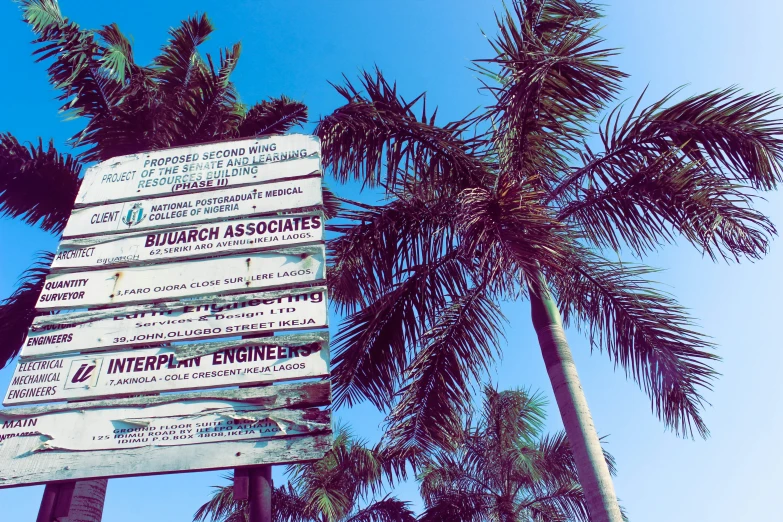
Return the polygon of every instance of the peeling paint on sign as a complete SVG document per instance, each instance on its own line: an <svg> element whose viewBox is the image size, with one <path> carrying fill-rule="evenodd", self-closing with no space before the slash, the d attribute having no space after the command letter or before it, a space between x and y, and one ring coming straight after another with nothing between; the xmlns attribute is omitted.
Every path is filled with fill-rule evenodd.
<svg viewBox="0 0 783 522"><path fill-rule="evenodd" d="M115 350L130 346L149 346L170 342L247 335L276 331L318 329L328 325L326 287L318 286L303 289L253 293L229 296L214 296L119 308L39 316L35 318L21 351L22 359L80 351Z"/></svg>
<svg viewBox="0 0 783 522"><path fill-rule="evenodd" d="M160 195L181 194L206 191L302 176L320 171L320 144L316 136L293 134L291 135L223 142L147 152L112 158L89 168L86 172L75 202L75 207Z"/></svg>
<svg viewBox="0 0 783 522"><path fill-rule="evenodd" d="M42 310L92 307L122 304L133 304L212 294L238 293L256 289L291 286L317 282L325 278L324 245L284 248L256 253L158 265L58 274L54 274L47 277L35 308Z"/></svg>

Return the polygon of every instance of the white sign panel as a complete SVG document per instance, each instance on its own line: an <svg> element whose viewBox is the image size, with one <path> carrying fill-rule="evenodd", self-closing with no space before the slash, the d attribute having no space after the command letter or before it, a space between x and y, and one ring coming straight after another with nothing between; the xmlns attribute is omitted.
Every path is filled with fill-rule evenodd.
<svg viewBox="0 0 783 522"><path fill-rule="evenodd" d="M135 200L123 203L114 203L73 210L63 233L63 237L81 237L112 233L145 230L220 221L277 212L285 210L322 206L322 180L319 176L269 183L262 185L175 196Z"/></svg>
<svg viewBox="0 0 783 522"><path fill-rule="evenodd" d="M41 438L39 451L60 450L78 451L119 449L148 446L177 446L222 441L255 440L279 436L301 435L330 429L328 412L316 409L259 411L257 407L224 401L181 401L176 403L142 408L107 408L95 410L70 410L8 422L19 427L0 428L0 438L25 437ZM32 430L46 435L29 434Z"/></svg>
<svg viewBox="0 0 783 522"><path fill-rule="evenodd" d="M330 412L316 408L329 403L329 383L313 383L113 400L31 408L18 408L0 411L0 488L55 481L227 468L250 465L298 462L320 458L330 448Z"/></svg>
<svg viewBox="0 0 783 522"><path fill-rule="evenodd" d="M326 287L314 287L305 289L246 294L218 297L213 296L195 299L111 309L40 316L36 317L23 346L21 354L23 358L45 356L70 352L116 349L130 346L157 345L169 342L247 335L276 331L321 328L327 326Z"/></svg>
<svg viewBox="0 0 783 522"><path fill-rule="evenodd" d="M88 355L69 354L43 359L22 361L17 366L3 402L5 406L55 401L95 399L131 395L266 383L297 379L329 376L328 333L294 335L146 349L128 349L121 351Z"/></svg>
<svg viewBox="0 0 783 522"><path fill-rule="evenodd" d="M40 310L89 307L118 304L130 304L214 294L235 293L257 289L289 286L319 281L325 278L324 245L314 245L224 257L168 264L50 275L46 279L36 307Z"/></svg>
<svg viewBox="0 0 783 522"><path fill-rule="evenodd" d="M207 224L156 231L138 232L78 239L62 240L52 263L52 272L56 272L157 263L173 260L261 250L310 242L323 241L323 216L319 213L264 217Z"/></svg>
<svg viewBox="0 0 783 522"><path fill-rule="evenodd" d="M89 168L86 173L75 202L76 207L162 195L211 190L308 175L320 171L320 144L316 136L296 134L246 140L222 142L134 154L110 159Z"/></svg>

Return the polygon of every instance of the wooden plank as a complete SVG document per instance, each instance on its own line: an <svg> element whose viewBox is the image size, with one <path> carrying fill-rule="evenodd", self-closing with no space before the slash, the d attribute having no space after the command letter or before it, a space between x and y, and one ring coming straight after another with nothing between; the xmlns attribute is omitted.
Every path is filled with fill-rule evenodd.
<svg viewBox="0 0 783 522"><path fill-rule="evenodd" d="M130 349L114 352L89 355L70 354L18 363L3 402L5 406L67 400L81 400L143 394L278 382L288 380L329 376L329 352L328 333L317 333L206 343L147 349Z"/></svg>
<svg viewBox="0 0 783 522"><path fill-rule="evenodd" d="M119 266L135 266L237 253L263 250L314 242L323 241L323 215L320 211L303 214L261 217L169 229L76 239L66 239L61 242L52 264L52 273Z"/></svg>
<svg viewBox="0 0 783 522"><path fill-rule="evenodd" d="M75 202L76 207L115 201L120 201L165 194L212 190L223 187L244 185L308 175L320 170L320 144L316 136L293 134L291 135L213 143L133 154L109 159L89 168L86 172Z"/></svg>
<svg viewBox="0 0 783 522"><path fill-rule="evenodd" d="M301 285L323 280L325 276L325 250L323 245L311 245L209 259L154 265L48 275L35 308L45 310L136 304L212 294L221 295L258 289Z"/></svg>
<svg viewBox="0 0 783 522"><path fill-rule="evenodd" d="M253 465L260 462L279 463L312 459L315 438L300 436L331 433L330 413L315 408L330 403L329 382L310 383L148 397L136 397L112 401L102 401L0 410L0 487L55 481ZM209 456L222 456L222 462Z"/></svg>
<svg viewBox="0 0 783 522"><path fill-rule="evenodd" d="M273 213L285 210L315 207L322 205L322 181L320 176L207 192L155 198L137 199L123 203L114 203L74 209L63 232L65 238L92 236L122 232L148 230L185 225L214 222Z"/></svg>
<svg viewBox="0 0 783 522"><path fill-rule="evenodd" d="M107 400L92 400L75 403L57 403L44 406L36 406L9 408L0 411L5 418L18 420L23 418L55 412L66 412L76 409L81 410L100 409L116 407L141 408L176 403L188 400L205 401L209 400L222 401L241 401L246 404L251 404L260 409L273 410L284 408L307 408L330 405L331 401L330 384L327 380L301 383L291 383L268 386L221 390L212 390L148 396L137 396ZM1 428L4 422L0 422Z"/></svg>
<svg viewBox="0 0 783 522"><path fill-rule="evenodd" d="M313 435L245 441L219 442L181 446L151 446L125 449L121 451L110 450L79 452L65 451L29 452L36 447L30 437L9 439L0 445L6 445L8 453L26 456L13 462L10 467L6 461L0 472L0 488L48 483L54 481L100 478L112 478L169 473L217 470L266 464L277 465L312 461L322 458L331 448L333 436L329 433L321 433Z"/></svg>
<svg viewBox="0 0 783 522"><path fill-rule="evenodd" d="M22 358L39 357L71 352L105 350L115 350L130 346L157 345L168 342L217 338L288 330L321 328L328 325L326 287L319 286L310 288L224 296L215 296L128 307L40 316L35 318L22 349Z"/></svg>

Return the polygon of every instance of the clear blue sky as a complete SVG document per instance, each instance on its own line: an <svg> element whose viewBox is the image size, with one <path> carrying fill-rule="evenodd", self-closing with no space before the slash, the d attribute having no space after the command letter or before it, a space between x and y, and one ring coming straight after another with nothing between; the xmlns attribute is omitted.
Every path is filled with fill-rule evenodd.
<svg viewBox="0 0 783 522"><path fill-rule="evenodd" d="M633 521L780 521L781 515L775 504L783 484L779 434L783 424L779 370L783 362L779 297L783 292L783 243L777 239L765 261L738 266L714 265L685 246L666 249L650 263L667 269L658 277L668 290L674 292L720 346L722 377L708 399L712 404L705 416L713 437L705 441L679 440L651 415L648 399L601 355L590 356L588 345L576 331L568 333L599 434L606 435L619 467L616 490ZM64 13L87 28L115 22L134 39L137 62L148 63L165 39L168 28L198 9L211 15L218 29L207 47L212 50L242 40L244 53L234 78L244 101L249 103L283 93L309 104L312 121L336 108L341 100L327 83L376 64L410 96L426 90L444 120L458 117L489 101L477 91L478 82L467 68L470 59L488 56L488 46L479 28L494 32L493 1L370 2L153 0L95 2L62 0ZM631 76L624 96L636 97L649 82L650 101L683 84L686 95L735 84L752 91L783 90L781 64L783 4L773 0L715 0L608 0L605 35L609 46L624 48L616 63ZM0 2L0 66L4 80L0 85L0 131L10 131L21 140L54 139L60 147L77 126L62 121L42 66L31 59L30 33L10 1ZM211 485L222 483L219 472L110 480L104 520L108 522L153 521L188 522L197 506L208 497ZM529 322L527 305L510 303L502 309L510 320L503 360L491 377L500 387L531 386L552 395ZM22 224L0 219L0 297L7 296L37 250L56 248L53 237ZM43 487L0 490L1 520L34 521ZM338 416L366 438L377 440L381 417L368 406L338 412ZM783 197L772 192L762 209L783 228ZM395 493L420 505L414 485L401 485ZM548 423L553 430L562 427L553 404ZM0 388L6 389L11 369L0 370ZM345 187L342 193L353 194L356 187Z"/></svg>

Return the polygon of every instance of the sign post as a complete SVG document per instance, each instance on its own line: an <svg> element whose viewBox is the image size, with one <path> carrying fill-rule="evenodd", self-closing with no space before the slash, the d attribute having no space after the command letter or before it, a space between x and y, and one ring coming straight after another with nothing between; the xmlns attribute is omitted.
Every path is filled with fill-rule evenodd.
<svg viewBox="0 0 783 522"><path fill-rule="evenodd" d="M290 135L223 142L134 154L105 161L87 170L60 246L35 308L39 313L30 328L3 404L14 407L0 410L0 488L46 484L37 521L100 522L108 478L235 468L235 498L248 500L250 522L271 522L272 466L321 459L332 446L331 393L329 381L299 382L329 377L329 351L324 224L319 141L316 136Z"/></svg>

